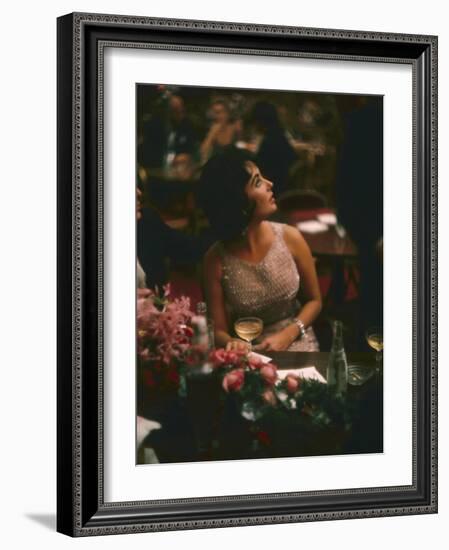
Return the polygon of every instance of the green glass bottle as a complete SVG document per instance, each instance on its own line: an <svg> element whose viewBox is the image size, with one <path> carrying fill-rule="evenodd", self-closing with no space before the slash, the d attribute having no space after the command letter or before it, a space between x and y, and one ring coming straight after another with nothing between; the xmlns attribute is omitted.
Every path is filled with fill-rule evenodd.
<svg viewBox="0 0 449 550"><path fill-rule="evenodd" d="M341 321L337 320L333 322L333 337L331 350L327 370L327 382L329 387L334 389L337 394L343 395L347 392L348 376L348 368L345 350L343 340L343 326Z"/></svg>

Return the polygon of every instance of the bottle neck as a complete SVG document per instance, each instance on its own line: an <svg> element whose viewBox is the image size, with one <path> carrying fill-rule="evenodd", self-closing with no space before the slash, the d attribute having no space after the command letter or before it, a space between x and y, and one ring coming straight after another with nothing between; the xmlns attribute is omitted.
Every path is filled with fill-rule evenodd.
<svg viewBox="0 0 449 550"><path fill-rule="evenodd" d="M342 323L339 321L335 321L333 325L333 331L332 350L338 350L343 348L343 334Z"/></svg>

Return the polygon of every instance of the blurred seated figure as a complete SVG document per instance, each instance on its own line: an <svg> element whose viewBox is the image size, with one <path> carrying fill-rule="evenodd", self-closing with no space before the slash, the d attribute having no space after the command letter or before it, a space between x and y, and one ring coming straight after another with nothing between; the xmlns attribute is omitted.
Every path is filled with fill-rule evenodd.
<svg viewBox="0 0 449 550"><path fill-rule="evenodd" d="M170 262L179 265L193 265L202 260L206 251L215 240L213 233L208 229L203 230L199 235L190 235L172 228L165 224L156 210L150 207L142 208L140 219L137 224L137 254L138 260L145 274L147 288L161 287L169 281Z"/></svg>
<svg viewBox="0 0 449 550"><path fill-rule="evenodd" d="M370 325L382 326L383 318L383 282L382 255L383 244L382 240L383 230L383 123L382 98L361 96L354 98L340 96L339 105L344 114L345 133L338 155L338 165L336 185L338 218L345 227L358 248L360 264L360 287L361 341L364 341L363 332Z"/></svg>
<svg viewBox="0 0 449 550"><path fill-rule="evenodd" d="M325 94L304 95L299 104L297 111L296 126L288 136L291 144L299 157L293 171L294 186L300 189L313 189L325 195L328 202L333 203L333 188L335 176L336 156L336 147L341 138L341 124L334 98Z"/></svg>
<svg viewBox="0 0 449 550"><path fill-rule="evenodd" d="M288 189L288 181L290 168L297 158L295 152L287 139L284 128L282 126L276 108L272 103L261 101L255 104L250 115L249 123L261 137L260 145L256 154L255 162L265 176L276 184L275 191L276 196Z"/></svg>
<svg viewBox="0 0 449 550"><path fill-rule="evenodd" d="M166 100L166 107L153 114L143 125L143 133L140 151L140 163L147 169L170 167L178 156L182 156L183 162L191 162L197 156L198 144L195 130L186 112L184 99L179 94L169 94Z"/></svg>
<svg viewBox="0 0 449 550"><path fill-rule="evenodd" d="M296 225L296 223L305 219L301 214L302 213L315 210L324 209L327 203L325 197L319 192L312 190L305 190L294 189L283 192L278 198L277 202L281 219L287 223L292 225Z"/></svg>
<svg viewBox="0 0 449 550"><path fill-rule="evenodd" d="M298 115L296 121L296 127L291 126L286 132L287 139L297 154L305 156L312 165L315 161L315 157L323 155L326 150L325 140L323 139L322 130L317 127L319 121L317 115L319 112L319 105L314 101L308 100L301 103L298 111Z"/></svg>
<svg viewBox="0 0 449 550"><path fill-rule="evenodd" d="M199 197L202 206L219 241L212 246L205 257L205 273L206 291L210 314L214 321L216 342L220 346L225 346L229 349L247 349L245 342L234 337L234 322L241 317L257 317L263 321L263 332L256 341L258 350L318 351L318 343L311 326L321 310L321 297L313 259L308 246L297 229L283 224L267 221L278 210L273 193L274 185L260 170L247 152L231 147L210 159L203 169L200 182ZM304 304L300 305L297 298L301 282L306 298Z"/></svg>
<svg viewBox="0 0 449 550"><path fill-rule="evenodd" d="M217 98L211 103L210 110L210 115L212 118L212 123L208 132L200 147L202 162L206 162L209 157L220 149L236 142L241 132L241 122L232 115L229 103L225 98Z"/></svg>

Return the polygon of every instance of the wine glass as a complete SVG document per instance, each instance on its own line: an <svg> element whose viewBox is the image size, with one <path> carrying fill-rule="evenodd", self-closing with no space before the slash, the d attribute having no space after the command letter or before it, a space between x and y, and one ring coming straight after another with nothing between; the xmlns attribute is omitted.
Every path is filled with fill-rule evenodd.
<svg viewBox="0 0 449 550"><path fill-rule="evenodd" d="M381 327L371 327L366 330L365 335L367 342L370 347L376 351L376 371L379 373L382 359L383 343L383 333Z"/></svg>
<svg viewBox="0 0 449 550"><path fill-rule="evenodd" d="M234 324L234 329L237 335L242 339L249 343L249 352L252 348L252 341L256 339L262 333L263 329L263 323L262 319L255 317L244 317L236 320Z"/></svg>

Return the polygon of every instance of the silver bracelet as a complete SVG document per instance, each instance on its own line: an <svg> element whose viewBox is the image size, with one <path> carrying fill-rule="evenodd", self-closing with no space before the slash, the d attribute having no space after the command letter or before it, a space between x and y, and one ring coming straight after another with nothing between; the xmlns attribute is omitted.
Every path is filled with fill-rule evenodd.
<svg viewBox="0 0 449 550"><path fill-rule="evenodd" d="M306 333L305 326L301 319L295 319L294 322L299 329L299 333L301 340L304 336L305 338Z"/></svg>

